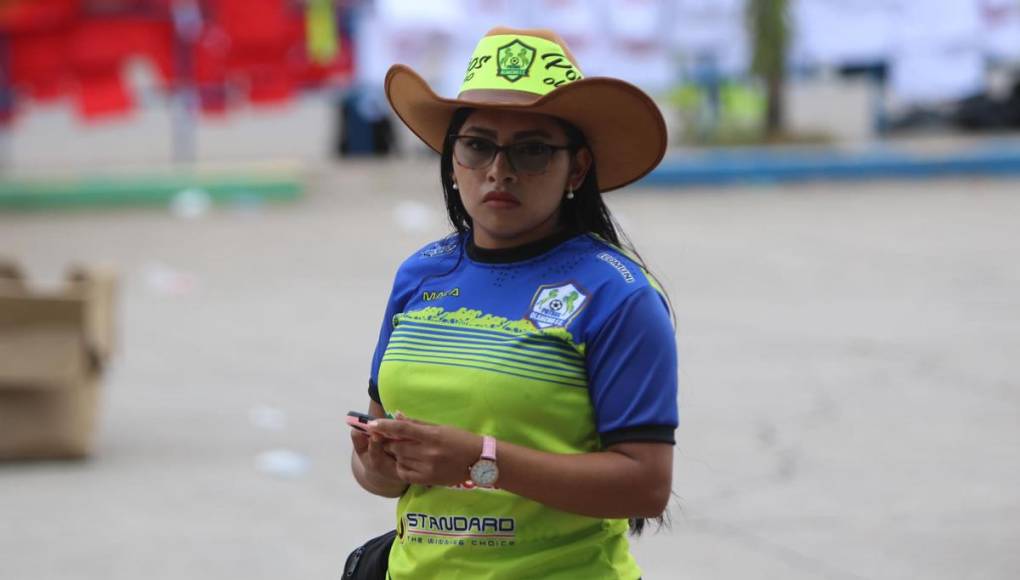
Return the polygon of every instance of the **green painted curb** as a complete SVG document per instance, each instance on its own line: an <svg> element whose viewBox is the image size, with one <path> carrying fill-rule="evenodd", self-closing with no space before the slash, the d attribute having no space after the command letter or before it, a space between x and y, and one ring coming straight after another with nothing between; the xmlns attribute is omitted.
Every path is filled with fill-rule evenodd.
<svg viewBox="0 0 1020 580"><path fill-rule="evenodd" d="M22 211L125 206L147 206L166 205L178 194L186 190L204 191L214 203L245 203L255 201L280 202L297 200L303 193L303 183L295 177L230 177L168 176L164 177L86 178L69 181L0 181L0 211Z"/></svg>

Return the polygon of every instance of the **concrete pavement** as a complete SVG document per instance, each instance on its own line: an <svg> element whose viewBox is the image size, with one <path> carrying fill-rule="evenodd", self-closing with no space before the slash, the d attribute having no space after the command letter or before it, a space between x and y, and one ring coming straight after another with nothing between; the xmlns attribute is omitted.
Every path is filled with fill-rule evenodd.
<svg viewBox="0 0 1020 580"><path fill-rule="evenodd" d="M629 191L610 195L612 208L670 294L678 316L681 365L681 426L678 437L672 529L633 542L646 578L723 579L1012 579L1020 570L1020 372L1013 365L1020 348L1019 181L958 180L905 183L815 184L775 187ZM347 552L370 533L391 528L393 503L363 494L349 475L346 410L365 408L368 365L394 269L409 252L446 231L433 163L356 163L314 170L308 198L291 206L220 208L195 221L157 210L0 215L0 252L18 257L35 279L53 283L70 260L108 262L122 271L121 346L106 384L97 456L86 463L0 464L0 578L15 580L228 579L335 578ZM308 470L286 479L257 470L256 457L272 449L287 449L308 460ZM175 291L159 284L169 275L192 281L192 290ZM269 423L259 418L267 408L278 411Z"/></svg>

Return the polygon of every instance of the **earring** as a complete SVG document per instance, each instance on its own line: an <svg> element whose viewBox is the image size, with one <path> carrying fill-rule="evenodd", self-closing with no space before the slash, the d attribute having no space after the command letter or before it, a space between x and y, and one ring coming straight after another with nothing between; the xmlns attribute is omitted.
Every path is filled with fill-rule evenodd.
<svg viewBox="0 0 1020 580"><path fill-rule="evenodd" d="M571 200L573 200L575 196L574 195L572 184L568 184L568 191L566 197L566 199Z"/></svg>
<svg viewBox="0 0 1020 580"><path fill-rule="evenodd" d="M459 189L457 183L455 182L452 183L452 188L453 190L457 190Z"/></svg>

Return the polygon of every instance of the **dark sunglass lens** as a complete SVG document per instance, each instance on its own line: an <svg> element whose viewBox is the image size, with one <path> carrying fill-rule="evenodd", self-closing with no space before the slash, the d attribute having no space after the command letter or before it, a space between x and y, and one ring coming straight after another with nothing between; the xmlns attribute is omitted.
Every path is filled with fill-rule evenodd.
<svg viewBox="0 0 1020 580"><path fill-rule="evenodd" d="M553 149L545 143L523 143L514 145L510 150L514 166L522 171L531 172L539 172L544 171L547 167L553 151Z"/></svg>
<svg viewBox="0 0 1020 580"><path fill-rule="evenodd" d="M480 167L488 163L493 158L495 151L495 145L486 139L467 137L469 138L458 138L455 143L454 150L455 157L458 162L467 167L474 168Z"/></svg>

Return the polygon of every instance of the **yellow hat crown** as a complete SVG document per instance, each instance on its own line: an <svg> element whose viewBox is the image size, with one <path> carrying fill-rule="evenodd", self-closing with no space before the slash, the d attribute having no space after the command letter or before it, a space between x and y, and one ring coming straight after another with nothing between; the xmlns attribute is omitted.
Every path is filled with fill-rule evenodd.
<svg viewBox="0 0 1020 580"><path fill-rule="evenodd" d="M563 85L583 78L582 73L560 44L537 36L499 34L484 37L477 46L468 65L460 93L476 90L513 90L545 95Z"/></svg>

